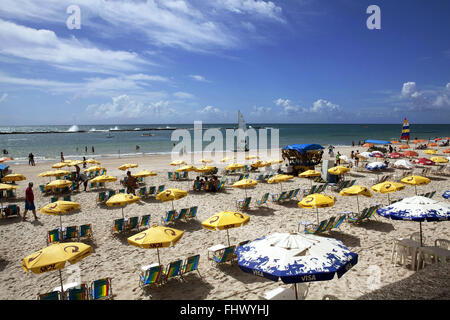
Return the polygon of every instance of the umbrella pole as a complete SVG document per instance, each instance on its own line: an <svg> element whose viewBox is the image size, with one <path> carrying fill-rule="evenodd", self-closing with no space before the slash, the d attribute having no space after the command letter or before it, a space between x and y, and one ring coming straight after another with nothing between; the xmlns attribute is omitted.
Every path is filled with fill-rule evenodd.
<svg viewBox="0 0 450 320"><path fill-rule="evenodd" d="M172 205L172 211L174 211L174 208L173 201L171 201Z"/></svg>
<svg viewBox="0 0 450 320"><path fill-rule="evenodd" d="M357 201L358 211L358 215L360 215L359 203L358 194L357 197Z"/></svg>
<svg viewBox="0 0 450 320"><path fill-rule="evenodd" d="M390 205L390 198L389 193L387 193L388 197L388 205Z"/></svg>
<svg viewBox="0 0 450 320"><path fill-rule="evenodd" d="M228 229L226 230L227 232L228 246L230 246L229 234Z"/></svg>
<svg viewBox="0 0 450 320"><path fill-rule="evenodd" d="M297 284L298 283L295 283L294 286L295 295L295 299L298 300Z"/></svg>
<svg viewBox="0 0 450 320"><path fill-rule="evenodd" d="M161 265L160 260L159 250L157 247L158 264Z"/></svg>
<svg viewBox="0 0 450 320"><path fill-rule="evenodd" d="M124 216L123 207L121 208L122 212L123 220L124 218Z"/></svg>
<svg viewBox="0 0 450 320"><path fill-rule="evenodd" d="M420 245L422 248L423 244L422 231L421 221L419 221L420 229Z"/></svg>
<svg viewBox="0 0 450 320"><path fill-rule="evenodd" d="M316 207L317 221L318 225L319 224L319 220L318 207Z"/></svg>
<svg viewBox="0 0 450 320"><path fill-rule="evenodd" d="M415 187L415 193L417 197L417 187L418 186L414 185Z"/></svg>
<svg viewBox="0 0 450 320"><path fill-rule="evenodd" d="M62 219L61 214L59 214L60 220L60 228L62 231Z"/></svg>
<svg viewBox="0 0 450 320"><path fill-rule="evenodd" d="M59 269L60 282L61 286L61 293L63 297L64 295L63 283L61 269Z"/></svg>

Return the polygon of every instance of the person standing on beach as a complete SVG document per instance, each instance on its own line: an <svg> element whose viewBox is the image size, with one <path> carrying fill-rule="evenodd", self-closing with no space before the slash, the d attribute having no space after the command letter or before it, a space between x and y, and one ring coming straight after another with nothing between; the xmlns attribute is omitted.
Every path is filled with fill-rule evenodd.
<svg viewBox="0 0 450 320"><path fill-rule="evenodd" d="M94 146L92 146L92 152L94 155L95 151Z"/></svg>
<svg viewBox="0 0 450 320"><path fill-rule="evenodd" d="M61 161L62 162L64 162L64 157L63 152L60 153Z"/></svg>
<svg viewBox="0 0 450 320"><path fill-rule="evenodd" d="M23 221L26 221L26 215L29 209L30 210L33 212L33 213L35 220L38 220L38 217L36 215L36 211L34 203L34 196L32 188L34 183L30 182L27 189L26 188L25 197L25 209L23 217Z"/></svg>
<svg viewBox="0 0 450 320"><path fill-rule="evenodd" d="M87 155L88 150L86 145L85 148L85 152Z"/></svg>
<svg viewBox="0 0 450 320"><path fill-rule="evenodd" d="M34 166L35 166L34 157L34 156L31 152L29 155L29 165Z"/></svg>
<svg viewBox="0 0 450 320"><path fill-rule="evenodd" d="M125 182L125 184L127 188L127 193L135 195L135 188L137 188L137 185L136 178L132 176L130 171L127 171L127 179Z"/></svg>
<svg viewBox="0 0 450 320"><path fill-rule="evenodd" d="M83 168L86 168L86 157L83 157Z"/></svg>

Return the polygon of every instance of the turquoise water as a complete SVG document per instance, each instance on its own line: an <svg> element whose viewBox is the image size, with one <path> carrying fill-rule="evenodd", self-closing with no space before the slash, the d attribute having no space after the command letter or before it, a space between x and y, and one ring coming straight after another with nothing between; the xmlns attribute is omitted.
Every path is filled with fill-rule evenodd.
<svg viewBox="0 0 450 320"><path fill-rule="evenodd" d="M138 131L134 129L159 128L188 128L191 135L194 136L193 124L163 125L153 125L138 124L134 125L128 125L50 126L4 127L0 127L0 132L39 132L60 131L65 133L27 134L0 134L0 149L7 149L10 156L14 157L17 162L27 161L27 157L30 152L34 154L36 160L59 160L59 155L62 151L66 158L76 159L84 156L91 157L101 156L111 157L141 154L162 154L169 153L176 141L171 141L172 130ZM351 145L353 140L357 145L358 140L372 139L387 140L399 139L402 125L383 124L248 124L254 128L266 128L279 129L279 145L282 147L289 144L304 143L316 143L324 145ZM411 139L418 138L425 139L450 136L450 124L411 124ZM218 128L225 135L225 128L235 128L236 124L212 124L203 125L203 129ZM268 130L267 145L270 149L271 130ZM142 136L142 134L152 132L155 136ZM210 145L211 141L204 141L203 146ZM109 129L130 130L128 131L114 131ZM87 132L69 132L78 130ZM136 151L136 144L141 148ZM95 153L91 150L94 145ZM89 152L85 152L86 146ZM222 150L226 148L225 143Z"/></svg>

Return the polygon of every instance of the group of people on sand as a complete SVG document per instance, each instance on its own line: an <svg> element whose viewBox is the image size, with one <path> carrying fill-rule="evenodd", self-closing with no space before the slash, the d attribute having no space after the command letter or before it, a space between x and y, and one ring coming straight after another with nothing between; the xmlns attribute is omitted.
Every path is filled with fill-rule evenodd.
<svg viewBox="0 0 450 320"><path fill-rule="evenodd" d="M201 190L209 192L217 192L220 184L220 182L217 177L218 176L213 175L208 180L208 177L200 178L198 175L194 181L194 190Z"/></svg>

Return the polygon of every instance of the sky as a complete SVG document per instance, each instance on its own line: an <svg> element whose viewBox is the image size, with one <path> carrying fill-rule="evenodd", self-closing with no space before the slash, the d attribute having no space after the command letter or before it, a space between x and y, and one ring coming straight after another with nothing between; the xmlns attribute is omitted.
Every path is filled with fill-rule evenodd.
<svg viewBox="0 0 450 320"><path fill-rule="evenodd" d="M2 0L0 11L0 125L46 125L191 123L196 120L212 123L236 123L239 109L248 123L402 123L404 116L412 123L450 123L450 0L400 0L283 0L279 1L245 0ZM374 11L366 11L371 4L379 7L378 19L372 20ZM380 29L368 29L367 20L379 25Z"/></svg>

